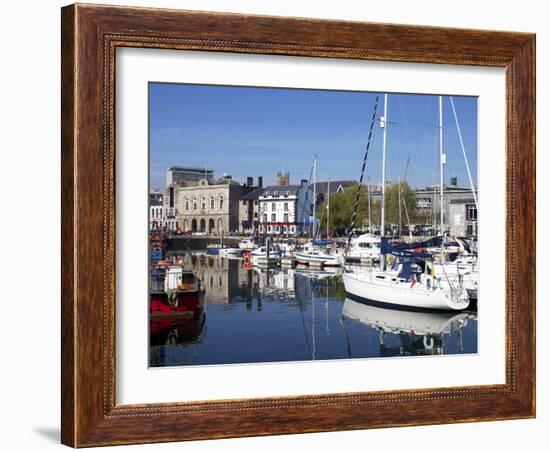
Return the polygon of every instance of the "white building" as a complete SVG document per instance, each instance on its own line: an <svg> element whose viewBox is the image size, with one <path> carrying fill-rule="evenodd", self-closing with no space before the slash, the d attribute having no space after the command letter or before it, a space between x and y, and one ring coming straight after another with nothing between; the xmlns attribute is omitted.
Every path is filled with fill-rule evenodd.
<svg viewBox="0 0 550 452"><path fill-rule="evenodd" d="M302 232L303 227L305 220L309 218L311 214L313 206L313 191L309 188L306 180L302 180L300 185L276 185L267 187L259 198L259 213L260 219L259 232L264 234L275 235L296 235Z"/></svg>

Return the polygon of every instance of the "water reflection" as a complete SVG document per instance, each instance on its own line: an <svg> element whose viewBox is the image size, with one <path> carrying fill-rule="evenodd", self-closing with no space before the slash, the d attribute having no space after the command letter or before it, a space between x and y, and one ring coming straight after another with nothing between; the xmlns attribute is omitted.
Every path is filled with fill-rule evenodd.
<svg viewBox="0 0 550 452"><path fill-rule="evenodd" d="M339 268L323 271L313 271L306 268L284 269L263 269L246 266L243 260L189 253L173 256L200 277L205 291L203 310L192 318L180 319L151 319L150 366L245 363L439 354L477 353L477 319L474 313L444 313L430 314L396 311L369 306L346 299Z"/></svg>

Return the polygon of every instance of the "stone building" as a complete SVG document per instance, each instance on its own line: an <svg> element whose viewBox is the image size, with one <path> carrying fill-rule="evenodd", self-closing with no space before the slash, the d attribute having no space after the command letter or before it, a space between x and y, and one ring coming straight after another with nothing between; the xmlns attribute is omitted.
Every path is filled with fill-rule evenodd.
<svg viewBox="0 0 550 452"><path fill-rule="evenodd" d="M259 209L258 214L260 219L259 228L259 232L263 234L276 235L296 235L302 232L303 226L307 221L312 213L313 199L313 193L306 180L302 180L300 185L275 185L267 187L259 198Z"/></svg>
<svg viewBox="0 0 550 452"><path fill-rule="evenodd" d="M230 175L225 175L217 180L201 179L196 186L174 186L174 197L180 226L184 231L205 232L212 234L231 233L239 230L239 201L242 195L252 191L255 187L249 185L251 178L248 178L247 184L242 185L232 179Z"/></svg>
<svg viewBox="0 0 550 452"><path fill-rule="evenodd" d="M451 200L448 206L446 223L450 236L461 237L477 237L478 231L478 213L474 198L469 198L467 199L459 199Z"/></svg>
<svg viewBox="0 0 550 452"><path fill-rule="evenodd" d="M440 210L440 188L438 184L437 186L424 187L415 189L416 199L416 204L417 212L427 217L433 216L437 217L438 213ZM460 187L451 185L445 185L443 188L443 200L445 212L446 213L451 203L463 200L470 200L472 197L472 190L469 188Z"/></svg>

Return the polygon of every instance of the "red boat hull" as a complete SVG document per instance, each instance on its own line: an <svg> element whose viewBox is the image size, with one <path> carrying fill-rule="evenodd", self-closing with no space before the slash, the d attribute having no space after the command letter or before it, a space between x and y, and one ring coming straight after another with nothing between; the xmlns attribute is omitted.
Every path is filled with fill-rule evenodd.
<svg viewBox="0 0 550 452"><path fill-rule="evenodd" d="M184 317L180 316L174 317L163 317L151 318L150 323L150 346L165 345L184 345L196 339L200 334L202 330L204 322L204 313L202 311L191 317Z"/></svg>
<svg viewBox="0 0 550 452"><path fill-rule="evenodd" d="M201 312L203 305L204 292L197 290L178 291L176 300L170 302L166 293L150 294L150 316L153 317L176 316L189 316L191 317Z"/></svg>

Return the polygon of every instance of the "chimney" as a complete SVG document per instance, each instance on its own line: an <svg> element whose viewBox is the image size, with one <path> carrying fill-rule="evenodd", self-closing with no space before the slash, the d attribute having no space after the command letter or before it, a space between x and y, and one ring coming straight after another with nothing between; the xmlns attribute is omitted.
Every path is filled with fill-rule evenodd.
<svg viewBox="0 0 550 452"><path fill-rule="evenodd" d="M246 181L246 185L249 187L253 186L253 178L251 177L247 177Z"/></svg>
<svg viewBox="0 0 550 452"><path fill-rule="evenodd" d="M259 188L263 188L263 178L262 176L258 176L258 184L257 184Z"/></svg>

